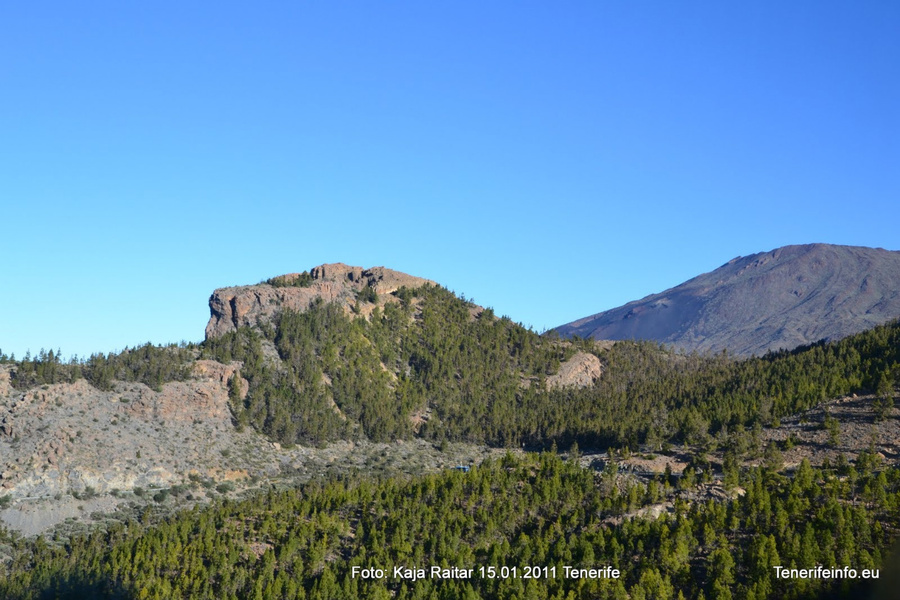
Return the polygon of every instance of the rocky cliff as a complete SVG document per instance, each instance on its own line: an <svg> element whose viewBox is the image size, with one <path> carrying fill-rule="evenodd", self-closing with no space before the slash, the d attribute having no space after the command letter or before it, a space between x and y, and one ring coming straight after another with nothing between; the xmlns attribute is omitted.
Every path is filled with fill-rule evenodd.
<svg viewBox="0 0 900 600"><path fill-rule="evenodd" d="M362 268L336 263L320 265L307 273L293 273L280 276L261 284L223 288L215 290L209 301L211 316L206 328L206 339L217 337L242 326L252 326L270 319L281 309L286 308L297 311L305 311L311 302L320 298L326 302L339 302L348 308L356 302L358 294L369 288L379 297L387 295L402 287L414 288L435 282L382 267Z"/></svg>
<svg viewBox="0 0 900 600"><path fill-rule="evenodd" d="M197 361L193 367L193 377L188 381L167 383L157 392L140 383L117 382L112 391L99 391L83 379L70 383L47 385L20 391L0 384L0 494L9 494L11 498L47 496L69 492L130 490L136 486L165 486L179 481L191 470L207 472L223 466L220 452L232 445L232 426L227 384L241 364L222 365L213 361ZM8 369L0 370L0 381L8 379Z"/></svg>
<svg viewBox="0 0 900 600"><path fill-rule="evenodd" d="M838 339L900 316L900 252L860 247L812 244L784 247L771 251L733 259L721 267L658 294L560 326L555 331L564 336L575 335L600 339L647 339L673 345L682 349L715 352L726 349L733 353L746 356L783 348L790 348L824 339Z"/></svg>

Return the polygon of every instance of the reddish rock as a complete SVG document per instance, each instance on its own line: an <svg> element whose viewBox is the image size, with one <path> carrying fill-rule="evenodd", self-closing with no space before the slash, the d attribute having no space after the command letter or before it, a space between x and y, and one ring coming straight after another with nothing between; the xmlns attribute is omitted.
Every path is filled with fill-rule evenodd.
<svg viewBox="0 0 900 600"><path fill-rule="evenodd" d="M206 329L206 339L218 337L243 326L252 326L271 320L277 312L284 308L303 312L314 301L319 298L326 302L340 302L347 308L355 304L357 292L369 286L379 295L389 294L404 286L413 288L434 282L381 267L367 269L336 263L318 266L309 271L312 281L308 287L276 287L266 283L217 289L209 299L211 316ZM292 273L275 278L288 282L296 280L300 274Z"/></svg>
<svg viewBox="0 0 900 600"><path fill-rule="evenodd" d="M579 352L567 361L561 364L558 372L554 375L547 378L546 383L548 389L567 387L587 387L594 384L602 375L602 366L598 357L590 353Z"/></svg>

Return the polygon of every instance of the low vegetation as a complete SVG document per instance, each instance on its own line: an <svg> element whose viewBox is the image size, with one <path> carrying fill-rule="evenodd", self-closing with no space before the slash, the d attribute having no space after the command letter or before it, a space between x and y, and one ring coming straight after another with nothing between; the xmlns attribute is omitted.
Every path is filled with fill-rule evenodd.
<svg viewBox="0 0 900 600"><path fill-rule="evenodd" d="M294 277L290 277L283 275L265 280L264 283L268 284L274 287L307 287L311 286L314 280L308 270L298 274Z"/></svg>
<svg viewBox="0 0 900 600"><path fill-rule="evenodd" d="M82 360L75 357L63 362L60 352L41 350L35 357L28 354L20 361L11 361L15 366L11 378L12 385L18 389L27 389L33 386L60 383L70 383L83 378L99 389L110 390L114 380L141 382L157 390L166 382L186 380L190 375L194 352L187 344L158 346L149 343L131 349L127 348L121 352L105 354L99 353Z"/></svg>

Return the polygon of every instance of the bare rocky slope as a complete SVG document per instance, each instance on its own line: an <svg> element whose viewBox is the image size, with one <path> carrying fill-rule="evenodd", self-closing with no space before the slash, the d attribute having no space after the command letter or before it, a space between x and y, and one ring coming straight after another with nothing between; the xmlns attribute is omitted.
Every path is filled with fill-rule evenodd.
<svg viewBox="0 0 900 600"><path fill-rule="evenodd" d="M733 259L721 267L663 292L558 327L555 331L562 335L614 340L645 339L673 345L686 351L717 352L725 349L740 356L759 355L771 350L788 349L823 339L838 339L900 317L900 252L861 247L815 244L782 247L771 251Z"/></svg>
<svg viewBox="0 0 900 600"><path fill-rule="evenodd" d="M222 463L220 452L229 446L228 434L232 428L226 384L238 365L223 365L210 361L196 361L191 381L166 383L158 393L141 383L117 383L111 391L99 391L85 380L18 390L5 386L0 404L0 420L3 424L0 434L0 489L17 497L45 496L67 491L87 491L101 492L171 484L191 470L215 471ZM2 369L0 380L8 381L9 369Z"/></svg>

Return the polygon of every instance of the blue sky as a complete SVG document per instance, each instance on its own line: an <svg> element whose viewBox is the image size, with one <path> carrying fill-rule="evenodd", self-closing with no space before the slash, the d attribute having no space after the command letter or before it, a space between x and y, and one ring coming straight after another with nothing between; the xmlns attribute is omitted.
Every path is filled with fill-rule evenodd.
<svg viewBox="0 0 900 600"><path fill-rule="evenodd" d="M211 290L331 262L388 267L427 277L540 331L663 290L733 258L793 243L824 242L900 249L900 4L893 2L563 2L124 3L4 3L0 14L0 349L19 355L45 347L83 355L144 343L202 339Z"/></svg>

